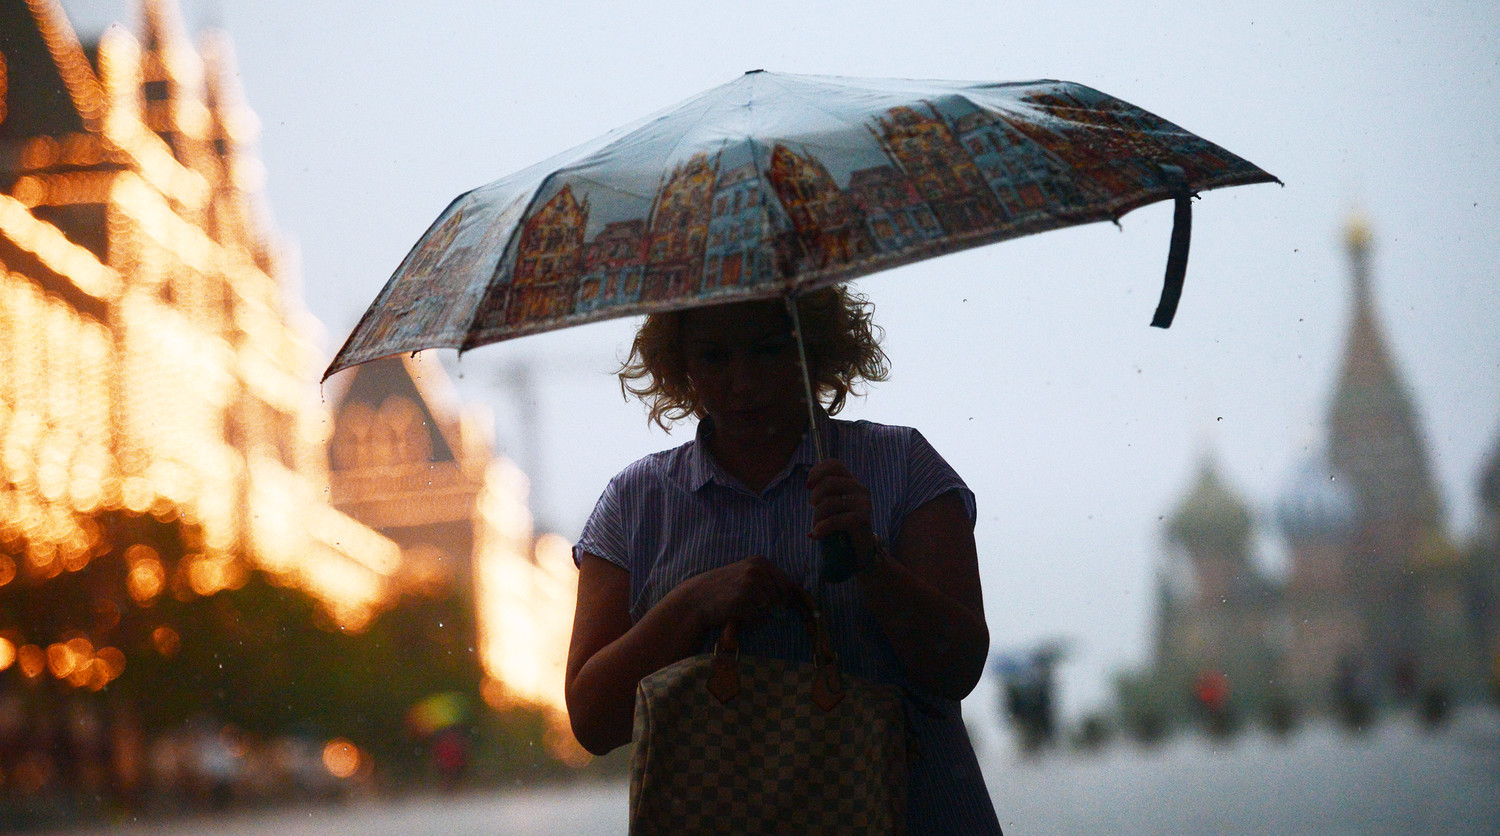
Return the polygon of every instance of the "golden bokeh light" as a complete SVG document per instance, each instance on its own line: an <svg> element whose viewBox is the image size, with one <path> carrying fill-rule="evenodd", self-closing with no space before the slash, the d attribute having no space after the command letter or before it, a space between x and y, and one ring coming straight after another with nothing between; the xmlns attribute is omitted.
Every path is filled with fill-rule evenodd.
<svg viewBox="0 0 1500 836"><path fill-rule="evenodd" d="M346 779L356 774L360 769L362 758L360 749L346 739L337 738L326 742L322 752L322 760L325 767L331 775L341 779Z"/></svg>
<svg viewBox="0 0 1500 836"><path fill-rule="evenodd" d="M47 666L54 677L60 679L66 678L74 672L81 660L77 654L67 645L62 643L55 643L48 646L46 650Z"/></svg>
<svg viewBox="0 0 1500 836"><path fill-rule="evenodd" d="M21 671L28 678L35 679L41 676L47 669L48 660L46 651L34 644L23 645L16 653Z"/></svg>
<svg viewBox="0 0 1500 836"><path fill-rule="evenodd" d="M186 574L190 588L199 596L209 596L226 589L238 589L247 582L249 575L248 569L242 563L227 555L214 556L199 554L190 554L183 557L182 569Z"/></svg>
<svg viewBox="0 0 1500 836"><path fill-rule="evenodd" d="M160 561L155 559L144 559L130 563L127 578L127 591L136 602L142 605L148 605L161 593L166 581L166 573Z"/></svg>
<svg viewBox="0 0 1500 836"><path fill-rule="evenodd" d="M151 636L153 646L162 657L170 658L176 655L181 647L181 638L177 631L170 627L163 625L154 629Z"/></svg>
<svg viewBox="0 0 1500 836"><path fill-rule="evenodd" d="M0 636L0 671L8 670L16 661L17 657L17 648L14 642L7 637Z"/></svg>
<svg viewBox="0 0 1500 836"><path fill-rule="evenodd" d="M100 664L108 680L116 679L123 674L126 664L126 656L119 648L111 647L104 647L99 650L95 658Z"/></svg>
<svg viewBox="0 0 1500 836"><path fill-rule="evenodd" d="M86 658L91 658L94 653L94 645L85 637L79 636L75 636L65 641L65 646L76 656L81 659Z"/></svg>
<svg viewBox="0 0 1500 836"><path fill-rule="evenodd" d="M102 673L94 658L82 659L79 664L65 679L76 688L90 687L91 690L96 690L104 684L100 681L97 687L92 687L96 681L102 678Z"/></svg>

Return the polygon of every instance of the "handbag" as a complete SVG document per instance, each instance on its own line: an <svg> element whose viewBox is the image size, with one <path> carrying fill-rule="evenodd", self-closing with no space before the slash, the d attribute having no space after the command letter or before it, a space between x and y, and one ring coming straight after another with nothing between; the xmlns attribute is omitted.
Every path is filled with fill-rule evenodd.
<svg viewBox="0 0 1500 836"><path fill-rule="evenodd" d="M635 834L762 833L904 834L907 784L908 734L901 692L895 687L844 675L811 595L796 604L815 649L811 664L739 655L737 622L726 624L713 652L684 659L645 677L637 688L630 776L630 833Z"/></svg>

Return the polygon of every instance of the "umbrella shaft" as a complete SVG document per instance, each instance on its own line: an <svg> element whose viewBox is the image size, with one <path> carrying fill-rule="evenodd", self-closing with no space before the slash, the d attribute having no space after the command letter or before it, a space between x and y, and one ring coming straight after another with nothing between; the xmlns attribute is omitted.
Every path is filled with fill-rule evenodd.
<svg viewBox="0 0 1500 836"><path fill-rule="evenodd" d="M851 578L859 568L859 563L850 534L846 531L837 531L819 539L821 561L820 582L826 584L840 584ZM813 441L815 460L821 462L825 460L824 446L817 420L817 402L814 395L800 320L794 295L788 292L784 298L794 335L809 416L809 430Z"/></svg>
<svg viewBox="0 0 1500 836"><path fill-rule="evenodd" d="M783 297L789 316L797 349L809 419L809 430L812 436L816 461L824 460L824 450L816 419L816 402L810 376L801 324L794 294L788 293Z"/></svg>

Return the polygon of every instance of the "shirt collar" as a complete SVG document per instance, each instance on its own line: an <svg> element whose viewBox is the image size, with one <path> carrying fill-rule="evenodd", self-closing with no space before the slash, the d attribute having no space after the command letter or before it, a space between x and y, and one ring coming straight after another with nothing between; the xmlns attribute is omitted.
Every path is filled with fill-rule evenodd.
<svg viewBox="0 0 1500 836"><path fill-rule="evenodd" d="M713 430L712 419L706 416L700 420L696 429L694 442L688 454L688 487L695 492L712 482L740 490L746 490L736 479L722 469L709 452L706 440ZM768 492L800 467L809 468L817 462L811 433L805 433L794 451L785 470L772 480L765 488ZM821 406L815 412L815 428L822 436L825 455L833 456L835 431L835 422Z"/></svg>

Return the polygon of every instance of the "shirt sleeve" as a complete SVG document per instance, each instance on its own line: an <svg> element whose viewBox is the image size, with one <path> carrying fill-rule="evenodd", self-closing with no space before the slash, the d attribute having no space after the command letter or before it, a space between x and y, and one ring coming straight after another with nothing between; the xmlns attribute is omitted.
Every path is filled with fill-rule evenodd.
<svg viewBox="0 0 1500 836"><path fill-rule="evenodd" d="M620 482L625 474L616 476L609 482L584 526L577 543L573 546L573 557L576 565L580 565L585 552L595 555L629 571L623 521L624 513L620 499L621 495Z"/></svg>
<svg viewBox="0 0 1500 836"><path fill-rule="evenodd" d="M958 491L971 525L977 518L977 508L975 496L958 474L917 429L911 429L908 441L907 462L908 467L903 506L899 512L899 518L903 520L912 511L950 491Z"/></svg>

